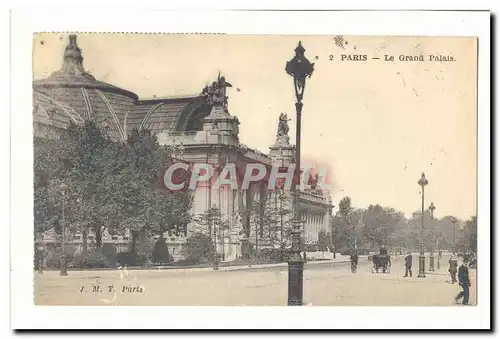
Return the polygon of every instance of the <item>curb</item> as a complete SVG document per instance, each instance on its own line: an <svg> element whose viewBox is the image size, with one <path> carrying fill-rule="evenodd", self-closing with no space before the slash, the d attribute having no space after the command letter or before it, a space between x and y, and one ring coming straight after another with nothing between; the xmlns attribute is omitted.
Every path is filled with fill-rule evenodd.
<svg viewBox="0 0 500 339"><path fill-rule="evenodd" d="M174 268L170 267L166 268L156 267L158 268L127 268L126 270L131 273L135 271L145 271L149 273L164 272L172 271L177 273L200 272L206 272L221 271L226 272L233 271L254 270L258 270L272 268L287 267L288 263L278 263L274 264L235 266L218 267L220 268L214 271L213 267L198 267L188 268L184 267ZM115 272L126 271L119 268L115 269L107 269L85 270L67 270L70 278L98 279L107 277L98 275L102 272ZM347 259L332 261L334 260L309 261L305 263L304 267L311 266L348 263ZM45 272L52 272L56 273L60 271L56 270L43 271ZM37 275L42 277L45 275L38 275L36 271L34 271L35 276ZM78 275L71 275L71 272L78 273ZM84 275L88 272L90 276ZM51 273L49 276L53 276ZM63 279L69 278L67 277Z"/></svg>

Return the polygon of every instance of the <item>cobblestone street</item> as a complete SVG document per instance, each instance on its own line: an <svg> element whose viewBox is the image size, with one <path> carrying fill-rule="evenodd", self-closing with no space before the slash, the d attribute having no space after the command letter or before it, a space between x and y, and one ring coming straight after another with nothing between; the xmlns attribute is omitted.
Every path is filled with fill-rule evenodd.
<svg viewBox="0 0 500 339"><path fill-rule="evenodd" d="M287 304L287 269L283 267L277 267L230 271L141 270L124 272L120 271L70 271L68 276L60 277L57 271L48 271L41 275L35 274L35 301L37 305L136 305L191 306L195 305L212 306L241 306L245 305L260 306L282 306ZM307 305L320 306L448 306L455 305L454 296L462 289L456 284L450 284L444 257L440 271L428 272L426 279L416 278L418 267L414 267L414 278L403 278L404 270L402 258L393 259L391 274L371 274L371 265L364 259L355 275L350 272L348 263L336 263L306 264L304 275L304 301ZM470 303L475 304L475 270L470 270L472 283Z"/></svg>

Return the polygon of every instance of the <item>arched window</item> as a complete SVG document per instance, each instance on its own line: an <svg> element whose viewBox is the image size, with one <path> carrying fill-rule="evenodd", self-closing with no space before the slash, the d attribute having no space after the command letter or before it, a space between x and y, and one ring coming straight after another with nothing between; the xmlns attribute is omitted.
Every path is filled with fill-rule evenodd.
<svg viewBox="0 0 500 339"><path fill-rule="evenodd" d="M186 126L186 131L202 131L203 129L204 119L206 115L195 112L191 117L188 122Z"/></svg>

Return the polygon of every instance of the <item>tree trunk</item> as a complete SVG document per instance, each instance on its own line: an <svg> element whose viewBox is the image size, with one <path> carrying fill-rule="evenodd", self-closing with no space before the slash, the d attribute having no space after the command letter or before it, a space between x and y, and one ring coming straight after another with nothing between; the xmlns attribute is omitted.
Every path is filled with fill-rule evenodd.
<svg viewBox="0 0 500 339"><path fill-rule="evenodd" d="M96 248L101 248L102 244L102 231L103 233L102 227L98 226L100 227L95 227L95 234L96 244Z"/></svg>
<svg viewBox="0 0 500 339"><path fill-rule="evenodd" d="M86 226L82 231L82 253L84 257L87 255L88 249L88 244L87 240L88 236L88 230Z"/></svg>
<svg viewBox="0 0 500 339"><path fill-rule="evenodd" d="M139 235L140 234L136 231L132 231L132 229L130 232L132 237L131 241L130 252L134 254L135 254L136 251L137 239Z"/></svg>

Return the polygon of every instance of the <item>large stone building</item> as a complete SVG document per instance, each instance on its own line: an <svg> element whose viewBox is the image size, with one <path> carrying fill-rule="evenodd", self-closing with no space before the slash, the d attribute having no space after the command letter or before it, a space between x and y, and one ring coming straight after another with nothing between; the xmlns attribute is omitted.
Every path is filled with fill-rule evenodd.
<svg viewBox="0 0 500 339"><path fill-rule="evenodd" d="M77 35L71 35L64 51L62 67L47 78L33 82L34 119L34 132L36 136L54 138L72 122L79 124L90 118L95 119L117 140L124 141L132 129L148 129L156 133L161 144L175 146L177 150L176 156L190 163L207 163L215 166L233 163L241 165L258 163L268 166L274 165L285 166L293 162L294 148L288 140L288 128L279 130L275 144L270 145L270 152L266 154L241 144L239 138L239 120L235 115L231 115L227 107L226 89L230 86L222 77L196 95L186 97L142 99L132 92L98 80L84 70L82 53L77 44ZM214 206L219 207L228 220L230 229L224 237L224 246L221 250L227 254L225 259L230 260L236 256L229 248L231 243L238 242L238 234L243 234L251 241L259 236L259 227L251 216L250 210L257 200L262 207L275 193L264 188L265 182L261 182L246 189L233 189L229 187L214 188L209 185L197 188L194 192L193 214L199 214ZM305 243L315 243L320 229L329 230L332 207L330 195L317 188L300 192L300 214L304 222ZM179 248L196 225L186 225L184 234L166 236L172 251ZM104 233L103 242L127 243L129 239L128 235L111 237ZM77 234L74 241L80 240ZM286 201L290 202L289 194Z"/></svg>

